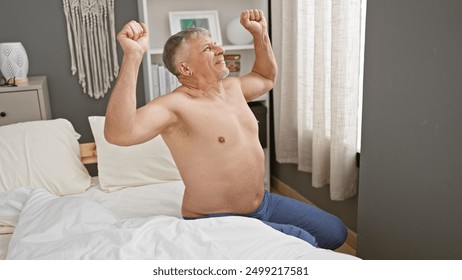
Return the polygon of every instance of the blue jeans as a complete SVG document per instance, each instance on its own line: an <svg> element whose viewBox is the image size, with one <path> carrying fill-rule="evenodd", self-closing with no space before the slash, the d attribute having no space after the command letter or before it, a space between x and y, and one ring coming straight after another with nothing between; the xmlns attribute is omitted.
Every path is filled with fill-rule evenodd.
<svg viewBox="0 0 462 280"><path fill-rule="evenodd" d="M316 247L328 249L335 249L341 246L347 238L347 229L340 219L320 209L294 199L271 193L265 191L263 201L257 210L253 213L244 216L258 219L275 229L284 233L301 239ZM222 213L206 215L200 218L205 218L227 216L236 216L236 214L227 214ZM192 219L186 217L184 219Z"/></svg>

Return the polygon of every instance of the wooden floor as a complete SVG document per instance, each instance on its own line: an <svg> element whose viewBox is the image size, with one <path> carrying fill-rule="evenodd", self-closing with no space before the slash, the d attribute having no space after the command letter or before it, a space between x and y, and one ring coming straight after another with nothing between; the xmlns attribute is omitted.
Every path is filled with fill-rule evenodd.
<svg viewBox="0 0 462 280"><path fill-rule="evenodd" d="M308 200L293 189L288 186L276 178L272 176L271 183L271 187L270 192L275 193L293 198L302 201L311 205L316 206ZM356 256L356 233L349 229L348 230L348 234L346 242L339 248L334 251Z"/></svg>

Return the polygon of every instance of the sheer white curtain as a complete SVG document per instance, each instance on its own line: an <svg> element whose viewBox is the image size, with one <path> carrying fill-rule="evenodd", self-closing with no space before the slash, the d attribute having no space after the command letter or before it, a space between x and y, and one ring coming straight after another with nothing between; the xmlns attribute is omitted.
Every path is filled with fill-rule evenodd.
<svg viewBox="0 0 462 280"><path fill-rule="evenodd" d="M355 195L357 191L357 177L356 156L359 140L358 136L362 83L361 73L362 69L361 21L364 21L361 0L272 0L272 42L279 68L279 76L274 92L275 145L277 161L281 163L296 163L301 171L312 172L312 186L320 187L330 184L330 195L332 200L342 200Z"/></svg>

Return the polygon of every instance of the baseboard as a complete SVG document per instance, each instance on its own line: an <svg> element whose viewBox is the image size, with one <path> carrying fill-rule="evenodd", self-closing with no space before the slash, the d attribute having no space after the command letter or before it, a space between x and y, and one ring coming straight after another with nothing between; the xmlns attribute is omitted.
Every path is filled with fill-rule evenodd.
<svg viewBox="0 0 462 280"><path fill-rule="evenodd" d="M271 176L271 189L275 189L275 190L283 195L302 201L313 206L317 207L317 206L288 185L281 181L277 178L273 176ZM357 235L355 232L348 228L348 234L347 239L345 243L347 244L355 250L356 250L356 245Z"/></svg>

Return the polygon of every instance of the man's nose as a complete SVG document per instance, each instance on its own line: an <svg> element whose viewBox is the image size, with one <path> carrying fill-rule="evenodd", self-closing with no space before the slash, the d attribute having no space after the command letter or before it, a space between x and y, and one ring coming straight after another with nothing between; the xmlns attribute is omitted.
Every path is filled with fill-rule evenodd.
<svg viewBox="0 0 462 280"><path fill-rule="evenodd" d="M221 55L225 53L225 51L221 46L217 45L214 46L216 55Z"/></svg>

